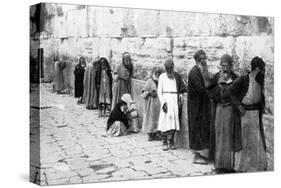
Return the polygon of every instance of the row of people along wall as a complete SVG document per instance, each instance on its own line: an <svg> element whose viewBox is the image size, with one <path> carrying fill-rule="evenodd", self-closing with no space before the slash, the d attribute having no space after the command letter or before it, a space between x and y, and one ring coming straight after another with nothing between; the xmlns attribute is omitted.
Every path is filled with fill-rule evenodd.
<svg viewBox="0 0 281 188"><path fill-rule="evenodd" d="M187 85L182 79L181 75L175 72L173 59L168 58L164 64L164 68L158 65L153 68L151 76L146 82L141 95L144 100L142 131L148 134L148 141L159 140L163 141L163 151L176 149L175 144L175 133L180 130L180 119L182 109L187 107L188 115L188 129L190 149L194 151L194 163L203 165L213 162L217 173L248 172L263 171L267 169L266 146L262 118L265 106L264 93L264 82L265 64L262 58L255 57L250 61L251 69L246 75L237 75L233 70L233 58L227 54L223 55L220 60L221 69L216 75L209 74L207 63L207 55L205 51L199 50L193 56L196 64L189 73ZM100 117L110 113L106 127L107 134L113 136L123 136L134 130L138 114L137 109L131 95L132 91L133 63L129 52L125 52L122 56L121 63L112 71L107 58L103 57L91 63L86 63L85 57L81 57L74 70L75 80L74 96L78 99L77 104L84 103L87 109L99 109ZM63 93L68 80L62 70L73 65L62 59L55 63L55 89L58 94ZM187 91L187 106L183 106L183 96Z"/></svg>

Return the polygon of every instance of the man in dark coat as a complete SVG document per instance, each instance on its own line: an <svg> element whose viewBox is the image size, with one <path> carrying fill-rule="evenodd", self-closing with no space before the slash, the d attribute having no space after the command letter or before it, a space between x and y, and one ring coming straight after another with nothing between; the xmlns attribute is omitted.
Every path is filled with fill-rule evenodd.
<svg viewBox="0 0 281 188"><path fill-rule="evenodd" d="M206 72L207 68L206 62L207 58L206 54L203 50L199 50L199 51L195 53L194 57L196 64L192 69L189 74L188 79L188 119L189 135L190 149L194 150L195 154L194 163L199 164L207 164L208 162L209 139L210 133L210 101L207 93L206 84L203 72Z"/></svg>
<svg viewBox="0 0 281 188"><path fill-rule="evenodd" d="M234 130L238 127L236 126L240 121L239 111L230 104L230 97L224 94L228 87L236 80L238 76L233 72L233 59L229 54L224 54L221 58L220 67L221 65L221 71L216 74L212 79L209 79L208 88L207 86L209 96L211 101L212 110L211 117L210 140L210 144L209 159L215 162L216 173L224 173L233 172L233 151L235 151L235 143Z"/></svg>

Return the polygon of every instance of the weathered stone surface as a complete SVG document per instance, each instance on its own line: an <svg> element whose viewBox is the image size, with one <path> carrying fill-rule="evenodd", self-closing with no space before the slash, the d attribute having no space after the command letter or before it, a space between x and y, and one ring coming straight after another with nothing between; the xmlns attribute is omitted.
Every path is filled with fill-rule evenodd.
<svg viewBox="0 0 281 188"><path fill-rule="evenodd" d="M269 64L273 64L274 62L274 40L273 36L255 36L251 37L242 36L238 37L235 44L235 51L239 59L240 64L244 64L248 65L252 58L256 56L259 56L263 58L265 62Z"/></svg>
<svg viewBox="0 0 281 188"><path fill-rule="evenodd" d="M200 13L118 8L76 5L44 4L43 9L43 15L39 29L33 19L36 14L35 8L31 9L31 21L30 25L31 37L30 43L31 49L30 56L36 61L39 47L44 49L44 77L43 81L48 82L52 81L54 77L54 61L61 55L66 55L74 66L80 56L86 56L87 62L91 62L99 56L103 56L109 59L112 68L121 63L122 53L126 51L130 52L134 66L134 78L139 79L133 81L133 96L142 119L143 101L139 94L145 82L150 76L152 67L156 65L163 65L166 58L173 57L175 68L187 82L188 73L195 63L193 56L197 50L202 49L206 51L208 58L208 65L211 73L217 72L221 55L225 53L231 54L235 61L234 67L236 72L243 73L249 68L250 60L255 56L261 56L266 62L265 92L266 105L264 123L268 149L267 153L268 157L269 169L273 170L273 152L274 78L274 22L273 18ZM45 109L41 118L40 132L42 137L42 148L54 153L53 157L48 156L46 152L42 152L42 166L50 168L65 161L70 169L82 170L77 168L82 165L86 170L92 162L97 162L102 160L106 163L113 161L118 168L126 169L124 173L131 172L136 175L124 176L114 176L110 173L97 176L85 170L84 179L78 176L58 179L50 182L41 174L34 181L42 181L42 185L70 182L87 182L125 179L147 175L147 177L158 177L165 176L174 177L182 173L188 175L203 174L211 169L199 169L186 164L189 170L179 167L171 167L170 172L151 176L142 171L133 171L133 164L127 159L133 157L147 155L152 162L166 164L180 160L191 161L193 154L188 151L180 151L172 152L168 155L162 155L161 149L161 143L155 144L146 141L146 135L137 135L120 138L108 138L104 130L106 121L97 118L98 111L85 111L83 106L76 106L76 101L72 101L67 97L59 96L49 93L41 99L41 105L50 106L50 109ZM177 136L182 142L177 144L188 148L187 124ZM39 129L38 124L34 123L33 129ZM59 168L66 170L67 166L59 165ZM52 91L51 85L46 91ZM169 165L167 165L163 168L169 169ZM32 140L38 139L33 135ZM121 156L122 162L118 163ZM116 147L120 144L124 147Z"/></svg>

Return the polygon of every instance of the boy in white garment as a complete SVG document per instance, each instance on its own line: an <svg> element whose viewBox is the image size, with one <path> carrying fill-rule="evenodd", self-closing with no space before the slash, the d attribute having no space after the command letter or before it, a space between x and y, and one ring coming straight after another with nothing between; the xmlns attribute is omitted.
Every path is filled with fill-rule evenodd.
<svg viewBox="0 0 281 188"><path fill-rule="evenodd" d="M180 130L179 117L180 113L179 112L179 103L180 95L185 89L183 82L179 74L174 72L174 64L172 59L167 59L165 62L165 66L166 72L161 74L159 78L159 81L157 93L161 104L159 119L158 130L162 132L163 136L163 150L166 151L169 149L175 149L174 140L174 136L176 131Z"/></svg>

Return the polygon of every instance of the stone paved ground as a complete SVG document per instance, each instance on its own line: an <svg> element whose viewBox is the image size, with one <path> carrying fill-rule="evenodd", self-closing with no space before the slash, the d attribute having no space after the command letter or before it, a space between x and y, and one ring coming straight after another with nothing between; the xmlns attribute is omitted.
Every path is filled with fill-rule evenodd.
<svg viewBox="0 0 281 188"><path fill-rule="evenodd" d="M213 174L213 165L198 165L192 164L193 155L191 151L179 148L173 151L162 151L161 142L149 142L144 134L140 133L116 138L108 137L105 132L106 122L106 118L98 118L98 111L94 110L86 110L84 106L76 104L76 99L67 95L57 95L52 92L51 85L41 85L41 118L40 133L41 139L40 143L41 169L40 176L36 176L34 181L42 185L50 185L76 183L82 183L142 179L191 176Z"/></svg>

